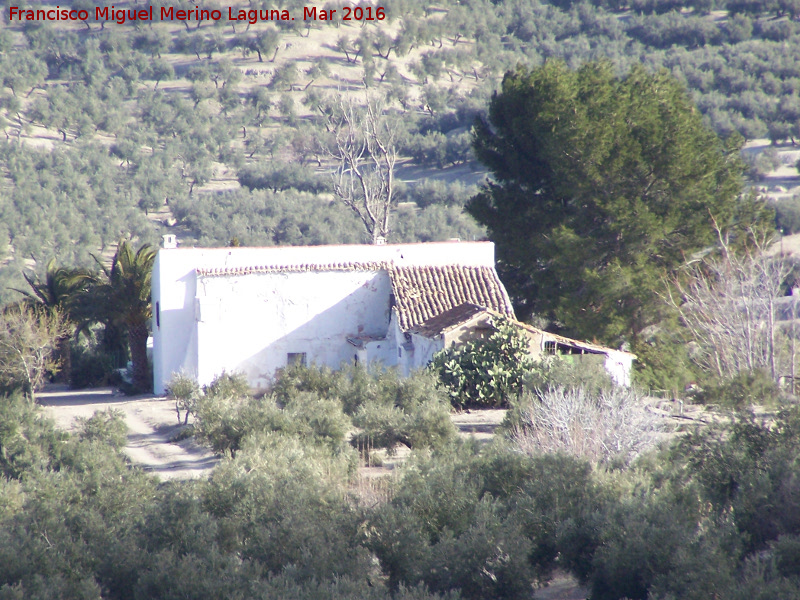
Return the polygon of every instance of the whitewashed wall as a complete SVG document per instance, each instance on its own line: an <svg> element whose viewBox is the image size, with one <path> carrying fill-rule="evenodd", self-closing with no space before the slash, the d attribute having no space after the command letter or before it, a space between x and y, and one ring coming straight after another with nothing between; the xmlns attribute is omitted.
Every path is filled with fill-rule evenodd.
<svg viewBox="0 0 800 600"><path fill-rule="evenodd" d="M631 375L633 359L633 355L627 353L614 351L609 351L604 362L604 368L610 375L613 381L618 385L626 387L630 387L631 383Z"/></svg>
<svg viewBox="0 0 800 600"><path fill-rule="evenodd" d="M347 337L365 336L385 336L390 316L389 301L391 286L388 274L384 271L333 271L327 272L274 273L219 277L199 278L197 288L198 381L206 384L223 370L244 372L253 387L265 387L276 369L287 366L288 353L305 353L307 364L313 363L338 368L341 363L353 361L355 348L347 342Z"/></svg>
<svg viewBox="0 0 800 600"><path fill-rule="evenodd" d="M199 289L195 269L230 269L255 266L326 265L350 262L391 262L398 266L433 266L451 264L471 266L494 266L494 245L487 242L444 242L440 243L373 246L363 245L262 248L160 249L154 266L152 294L154 311L153 334L154 388L160 394L173 373L182 370L206 383L223 369L243 368L254 377L253 384L264 380L264 375L283 365L279 359L259 355L268 345L273 349L267 354L284 357L289 352L307 352L309 359L335 366L342 360L352 360L356 348L342 345L337 336L355 324L355 319L364 318L362 326L371 327L378 313L384 314L388 308L388 288L374 292L374 298L387 294L375 307L360 306L352 316L344 307L357 307L364 303L364 292L357 289L376 277L376 272L340 271L275 274L254 274L237 277L205 278L205 289ZM300 331L293 335L286 333L293 324L299 324ZM346 301L350 289L359 300ZM295 347L305 343L311 350ZM388 285L388 277L381 279ZM334 328L328 324L338 322Z"/></svg>
<svg viewBox="0 0 800 600"><path fill-rule="evenodd" d="M421 335L412 333L411 336L414 347L413 360L409 363L410 370L420 369L426 367L430 362L436 353L444 349L444 339L442 335L439 335L434 338L428 338Z"/></svg>

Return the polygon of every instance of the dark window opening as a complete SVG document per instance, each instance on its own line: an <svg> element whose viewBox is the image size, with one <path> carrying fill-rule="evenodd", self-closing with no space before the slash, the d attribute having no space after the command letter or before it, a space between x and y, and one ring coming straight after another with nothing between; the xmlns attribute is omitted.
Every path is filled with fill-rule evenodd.
<svg viewBox="0 0 800 600"><path fill-rule="evenodd" d="M287 366L306 366L306 352L301 352L299 353L288 353L287 358Z"/></svg>

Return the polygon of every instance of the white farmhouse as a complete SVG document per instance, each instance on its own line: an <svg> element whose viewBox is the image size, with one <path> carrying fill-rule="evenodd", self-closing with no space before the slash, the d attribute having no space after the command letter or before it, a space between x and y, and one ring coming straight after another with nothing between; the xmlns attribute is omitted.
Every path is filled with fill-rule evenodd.
<svg viewBox="0 0 800 600"><path fill-rule="evenodd" d="M447 242L422 244L246 248L161 248L152 275L154 388L160 394L173 373L182 371L195 376L204 385L223 371L243 371L254 388L265 388L276 370L294 362L323 364L335 368L346 362L381 362L388 366L398 366L404 372L426 364L431 355L416 353L407 330L461 303L472 302L513 318L510 302L494 268L494 245L486 242Z"/></svg>
<svg viewBox="0 0 800 600"><path fill-rule="evenodd" d="M154 389L161 394L173 373L182 372L195 376L201 385L223 372L243 371L254 388L266 388L277 369L296 363L325 365L336 369L345 362L379 363L399 368L404 374L426 365L437 351L449 344L485 334L493 317L514 318L512 306L494 267L494 244L487 242L446 242L418 244L247 248L161 248L156 259L152 276ZM528 331L533 354L547 350L545 337L533 338ZM626 367L616 380L628 384L632 355ZM593 352L617 352L593 346Z"/></svg>

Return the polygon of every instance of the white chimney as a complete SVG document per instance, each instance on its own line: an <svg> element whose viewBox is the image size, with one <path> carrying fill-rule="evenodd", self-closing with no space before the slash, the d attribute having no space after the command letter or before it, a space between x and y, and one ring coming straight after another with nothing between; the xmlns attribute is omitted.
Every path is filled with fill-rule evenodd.
<svg viewBox="0 0 800 600"><path fill-rule="evenodd" d="M173 249L177 248L178 244L177 239L175 234L166 234L162 236L163 241L162 244L162 248L167 249Z"/></svg>

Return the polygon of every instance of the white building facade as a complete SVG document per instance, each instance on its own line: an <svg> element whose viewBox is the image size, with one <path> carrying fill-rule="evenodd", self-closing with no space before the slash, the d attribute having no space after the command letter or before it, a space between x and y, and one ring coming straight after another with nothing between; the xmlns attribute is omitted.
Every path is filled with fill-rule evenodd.
<svg viewBox="0 0 800 600"><path fill-rule="evenodd" d="M404 373L427 364L433 347L416 349L410 331L431 318L465 303L474 303L513 319L511 304L494 268L494 245L488 242L446 242L422 244L247 248L162 248L156 259L152 276L154 389L161 394L174 373L184 372L205 385L222 372L244 371L252 388L266 388L277 370L295 362L336 367L352 361L398 366Z"/></svg>

